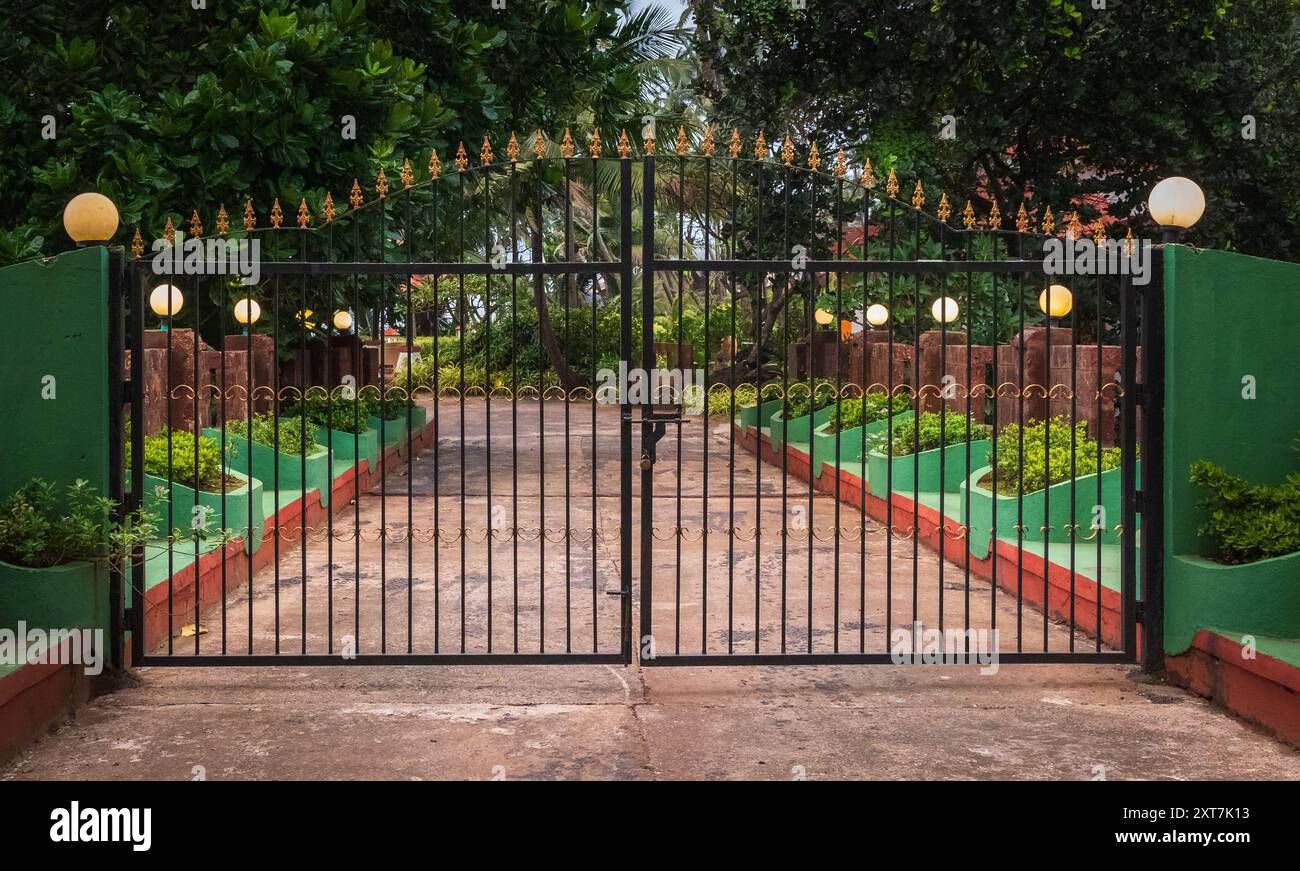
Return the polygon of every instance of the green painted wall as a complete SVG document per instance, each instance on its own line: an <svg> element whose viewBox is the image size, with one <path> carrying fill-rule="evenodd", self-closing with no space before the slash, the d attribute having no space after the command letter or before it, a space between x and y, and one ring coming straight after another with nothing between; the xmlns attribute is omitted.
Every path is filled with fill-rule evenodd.
<svg viewBox="0 0 1300 871"><path fill-rule="evenodd" d="M1188 481L1191 463L1208 458L1256 483L1276 483L1300 464L1294 445L1300 426L1300 264L1272 261L1221 251L1197 251L1180 245L1165 248L1166 347L1165 540L1166 652L1182 653L1198 628L1221 628L1263 633L1264 614L1278 606L1277 597L1250 566L1205 573L1179 556L1203 556L1211 550L1208 542L1195 535L1206 515L1197 505L1203 494ZM1234 622L1250 622L1245 614L1260 613L1259 626L1224 626L1217 616L1232 613ZM1256 399L1243 399L1243 377L1255 378ZM1223 579L1207 586L1206 577Z"/></svg>
<svg viewBox="0 0 1300 871"><path fill-rule="evenodd" d="M86 478L104 495L108 488L108 435L107 430L108 252L103 246L71 252L49 260L17 264L0 269L0 309L7 314L0 343L0 403L5 419L0 427L0 495L5 495L36 475L61 485ZM55 378L55 399L42 398L44 376Z"/></svg>

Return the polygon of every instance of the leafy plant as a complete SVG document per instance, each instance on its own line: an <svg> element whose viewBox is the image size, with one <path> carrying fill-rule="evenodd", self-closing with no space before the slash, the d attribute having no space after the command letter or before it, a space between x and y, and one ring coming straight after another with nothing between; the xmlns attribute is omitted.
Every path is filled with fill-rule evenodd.
<svg viewBox="0 0 1300 871"><path fill-rule="evenodd" d="M881 391L872 391L861 397L855 397L845 400L840 404L839 417L839 431L845 431L884 419L889 416L891 411L896 415L909 409L911 404L907 396L896 396L891 400L888 393ZM832 429L834 429L835 419L831 419Z"/></svg>
<svg viewBox="0 0 1300 871"><path fill-rule="evenodd" d="M1198 534L1213 540L1219 560L1232 564L1250 562L1300 551L1300 472L1293 472L1279 485L1251 485L1241 478L1230 474L1222 466L1207 460L1192 464L1190 481L1208 491L1206 498L1198 504L1210 512L1209 519L1198 529Z"/></svg>
<svg viewBox="0 0 1300 871"><path fill-rule="evenodd" d="M280 416L278 427L278 449L280 453L300 456L311 452L316 447L315 428L311 425L305 426L302 415ZM254 442L274 449L277 445L276 416L267 411L252 418L252 438ZM227 428L231 433L242 438L247 436L248 421L241 418L228 421Z"/></svg>
<svg viewBox="0 0 1300 871"><path fill-rule="evenodd" d="M998 441L997 483L999 492L1005 495L1036 492L1051 484L1056 484L1078 476L1094 474L1099 471L1098 444L1087 437L1087 422L1080 421L1071 426L1069 419L1059 416L1052 419L1050 427L1044 421L1022 427L1017 424L1008 424L999 432ZM1120 466L1121 454L1119 447L1101 450L1100 472ZM1020 445L1023 432L1024 452L1022 460Z"/></svg>
<svg viewBox="0 0 1300 871"><path fill-rule="evenodd" d="M790 382L787 391L786 420L794 420L820 410L834 402L836 397L836 389L834 381L829 379L817 379L810 385L806 382Z"/></svg>
<svg viewBox="0 0 1300 871"><path fill-rule="evenodd" d="M220 445L216 440L201 436L196 439L194 434L184 429L170 430L170 456L169 451L169 431L165 428L154 435L144 437L144 470L146 474L190 487L195 487L196 454L198 489L209 491L219 490L223 483L222 460ZM126 456L129 464L131 452L127 451Z"/></svg>
<svg viewBox="0 0 1300 871"><path fill-rule="evenodd" d="M897 456L909 456L916 450L922 452L965 442L968 438L967 423L964 415L952 413L926 412L899 424L894 429L893 453ZM977 441L990 438L992 431L989 425L971 422L969 430L969 441Z"/></svg>
<svg viewBox="0 0 1300 871"><path fill-rule="evenodd" d="M306 416L307 420L313 424L340 432L359 433L368 429L369 406L367 400L356 397L350 399L339 396L327 396L323 390L308 392L306 398L287 407L286 412L292 416Z"/></svg>
<svg viewBox="0 0 1300 871"><path fill-rule="evenodd" d="M117 504L113 500L97 495L95 489L81 479L68 486L61 501L55 486L36 477L13 493L0 504L0 559L13 564L36 568L53 566L76 560L106 561L117 568L129 559L134 549L145 541L158 518L142 508L130 513L119 523L111 518Z"/></svg>

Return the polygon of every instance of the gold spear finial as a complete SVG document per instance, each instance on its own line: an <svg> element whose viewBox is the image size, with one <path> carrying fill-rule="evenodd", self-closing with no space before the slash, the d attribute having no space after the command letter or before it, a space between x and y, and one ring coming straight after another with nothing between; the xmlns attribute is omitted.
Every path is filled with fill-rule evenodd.
<svg viewBox="0 0 1300 871"><path fill-rule="evenodd" d="M941 197L937 211L937 216L941 222L946 223L951 215L951 208L946 193L941 193Z"/></svg>
<svg viewBox="0 0 1300 871"><path fill-rule="evenodd" d="M988 219L988 224L990 228L995 229L1001 228L1002 218L1000 211L996 202L993 202L991 208Z"/></svg>
<svg viewBox="0 0 1300 871"><path fill-rule="evenodd" d="M480 155L481 162L484 167L490 166L494 158L488 135L484 135Z"/></svg>
<svg viewBox="0 0 1300 871"><path fill-rule="evenodd" d="M915 209L920 210L924 207L925 201L925 197L921 181L918 179L916 183L911 201L912 205Z"/></svg>
<svg viewBox="0 0 1300 871"><path fill-rule="evenodd" d="M251 199L247 199L245 209L243 215L243 223L246 231L250 232L256 227L256 218Z"/></svg>
<svg viewBox="0 0 1300 871"><path fill-rule="evenodd" d="M541 130L536 129L533 146L533 152L535 159L540 160L544 157L546 149L545 142L545 138Z"/></svg>
<svg viewBox="0 0 1300 871"><path fill-rule="evenodd" d="M809 167L814 172L818 171L822 162L816 142L811 142L809 157Z"/></svg>
<svg viewBox="0 0 1300 871"><path fill-rule="evenodd" d="M765 139L764 133L761 129L756 136L754 155L756 159L761 161L769 158L768 145Z"/></svg>
<svg viewBox="0 0 1300 871"><path fill-rule="evenodd" d="M631 154L631 147L629 135L626 129L623 129L620 135L617 148L620 159L626 160L630 158Z"/></svg>
<svg viewBox="0 0 1300 871"><path fill-rule="evenodd" d="M643 154L647 156L651 156L655 155L655 149L654 128L650 124L643 128ZM649 135L644 134L649 133Z"/></svg>
<svg viewBox="0 0 1300 871"><path fill-rule="evenodd" d="M563 158L570 159L574 157L575 152L575 148L570 129L566 128L561 144L561 154Z"/></svg>
<svg viewBox="0 0 1300 871"><path fill-rule="evenodd" d="M833 165L833 172L836 178L841 180L845 177L847 170L846 156L843 148L840 148L837 153L835 161Z"/></svg>
<svg viewBox="0 0 1300 871"><path fill-rule="evenodd" d="M463 141L458 144L457 151L453 161L457 167L458 172L464 173L469 164L469 160L466 153Z"/></svg>
<svg viewBox="0 0 1300 871"><path fill-rule="evenodd" d="M217 222L216 226L218 235L226 235L229 231L229 215L221 202L217 216Z"/></svg>
<svg viewBox="0 0 1300 871"><path fill-rule="evenodd" d="M733 127L729 144L729 157L734 160L739 157L742 149L741 138L738 129Z"/></svg>
<svg viewBox="0 0 1300 871"><path fill-rule="evenodd" d="M203 226L196 208L193 212L189 222L190 236L196 239L202 238Z"/></svg>
<svg viewBox="0 0 1300 871"><path fill-rule="evenodd" d="M713 125L710 124L706 126L701 146L701 152L705 158L713 158L715 151L715 141L713 129Z"/></svg>
<svg viewBox="0 0 1300 871"><path fill-rule="evenodd" d="M794 154L794 150L791 135L787 130L780 152L781 159L783 164L788 167L792 165Z"/></svg>
<svg viewBox="0 0 1300 871"><path fill-rule="evenodd" d="M283 218L283 213L277 197L274 201L270 216L271 225L273 229L277 229L281 226Z"/></svg>
<svg viewBox="0 0 1300 871"><path fill-rule="evenodd" d="M888 197L892 199L897 199L900 189L895 170L891 167L886 184L886 192Z"/></svg>
<svg viewBox="0 0 1300 871"><path fill-rule="evenodd" d="M962 213L962 221L963 227L966 231L970 231L974 229L976 225L976 218L971 201L968 199Z"/></svg>
<svg viewBox="0 0 1300 871"><path fill-rule="evenodd" d="M516 136L513 131L509 138L507 146L507 156L510 163L517 163L520 150Z"/></svg>
<svg viewBox="0 0 1300 871"><path fill-rule="evenodd" d="M376 183L376 190L380 199L385 198L389 188L387 177L382 167L379 168Z"/></svg>
<svg viewBox="0 0 1300 871"><path fill-rule="evenodd" d="M598 127L593 129L588 145L588 153L591 158L596 159L600 157L603 150L603 146Z"/></svg>
<svg viewBox="0 0 1300 871"><path fill-rule="evenodd" d="M405 159L400 173L400 177L404 189L408 189L412 186L414 179L413 171L409 159Z"/></svg>
<svg viewBox="0 0 1300 871"><path fill-rule="evenodd" d="M1093 242L1098 245L1104 244L1107 240L1107 235L1103 221L1099 218L1096 228L1093 235Z"/></svg>
<svg viewBox="0 0 1300 871"><path fill-rule="evenodd" d="M1029 229L1029 220L1024 202L1022 201L1018 209L1016 225L1017 231L1022 234L1027 233Z"/></svg>
<svg viewBox="0 0 1300 871"><path fill-rule="evenodd" d="M438 157L436 149L432 149L428 168L429 174L432 181L436 181L440 179L442 174L442 164Z"/></svg>
<svg viewBox="0 0 1300 871"><path fill-rule="evenodd" d="M305 229L309 226L310 217L308 207L304 196L301 200L297 216L297 222L300 229Z"/></svg>
<svg viewBox="0 0 1300 871"><path fill-rule="evenodd" d="M686 154L688 149L688 144L684 126L679 126L679 130L677 134L675 145L675 151L678 156L682 156Z"/></svg>
<svg viewBox="0 0 1300 871"><path fill-rule="evenodd" d="M331 193L327 192L326 196L323 202L323 215L326 223L332 222L336 214L336 209Z"/></svg>
<svg viewBox="0 0 1300 871"><path fill-rule="evenodd" d="M354 177L354 182L349 195L349 203L352 210L358 209L363 204L363 196L359 184L359 180Z"/></svg>
<svg viewBox="0 0 1300 871"><path fill-rule="evenodd" d="M1077 209L1071 213L1068 225L1067 233L1067 237L1073 239L1079 238L1083 232L1083 227L1079 219L1079 215Z"/></svg>
<svg viewBox="0 0 1300 871"><path fill-rule="evenodd" d="M131 247L133 258L138 259L143 255L144 247L142 236L139 227L137 226L132 240Z"/></svg>
<svg viewBox="0 0 1300 871"><path fill-rule="evenodd" d="M1130 257L1132 256L1135 244L1132 228L1129 227L1126 232L1125 243L1126 255Z"/></svg>
<svg viewBox="0 0 1300 871"><path fill-rule="evenodd" d="M163 237L167 244L171 245L175 245L175 228L171 217L169 216L166 221Z"/></svg>
<svg viewBox="0 0 1300 871"><path fill-rule="evenodd" d="M862 184L864 188L869 190L874 188L876 181L873 171L870 159L866 158L862 178Z"/></svg>
<svg viewBox="0 0 1300 871"><path fill-rule="evenodd" d="M1049 204L1045 209L1041 225L1042 231L1045 235L1053 235L1055 230L1055 223L1052 210Z"/></svg>

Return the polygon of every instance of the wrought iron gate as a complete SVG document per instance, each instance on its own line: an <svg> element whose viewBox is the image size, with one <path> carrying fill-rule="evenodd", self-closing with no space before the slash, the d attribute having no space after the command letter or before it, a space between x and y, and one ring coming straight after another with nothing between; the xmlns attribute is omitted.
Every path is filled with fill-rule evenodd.
<svg viewBox="0 0 1300 871"><path fill-rule="evenodd" d="M878 185L869 165L851 171L841 153L825 173L815 147L800 167L788 137L775 162L760 138L750 160L734 134L726 157L717 156L710 132L693 152L681 134L674 155L633 157L625 134L613 158L594 134L581 156L568 132L558 144L538 135L523 158L513 135L503 161L485 143L476 163L461 148L445 173L435 152L422 182L406 162L392 187L382 170L371 191L354 182L347 206L302 200L289 227L278 199L265 226L250 201L235 232L223 205L210 239L198 213L146 253L141 238L124 273L130 435L119 470L129 506L154 509L158 535L135 559L125 611L134 661L143 665L632 663L634 597L639 605L635 658L645 665L925 662L924 633L959 639L958 654L993 650L1002 662L1132 661L1137 647L1137 574L1158 579L1158 295L1101 274L1073 280L1071 305L1035 305L1048 283L1040 244L1055 231L1050 210L1019 213L1014 232L966 207L957 227L945 195L931 213L921 184L904 204L894 174ZM1068 430L1065 477L1048 488L1007 457L1059 439ZM229 273L245 254L262 274L250 285Z"/></svg>

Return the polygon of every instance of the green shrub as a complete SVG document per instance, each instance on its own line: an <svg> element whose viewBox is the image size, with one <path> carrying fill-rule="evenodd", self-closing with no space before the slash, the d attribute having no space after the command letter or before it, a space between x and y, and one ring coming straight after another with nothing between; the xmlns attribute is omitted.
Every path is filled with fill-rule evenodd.
<svg viewBox="0 0 1300 871"><path fill-rule="evenodd" d="M1050 433L1045 421L1021 427L1017 424L1008 424L999 433L997 445L997 475L998 491L1005 495L1036 492L1045 488L1049 482L1048 468L1050 464L1050 484L1056 484L1080 476L1098 473L1098 444L1087 437L1087 422L1080 421L1072 425L1066 417L1057 417L1051 420ZM1122 454L1118 447L1101 451L1100 471L1105 471L1119 467ZM1022 431L1025 459L1021 462L1020 443ZM1071 461L1073 436L1073 466Z"/></svg>
<svg viewBox="0 0 1300 871"><path fill-rule="evenodd" d="M1251 485L1213 462L1201 460L1191 466L1190 481L1210 492L1199 505L1209 511L1209 519L1198 529L1198 534L1212 539L1217 551L1217 557L1227 563L1245 563L1300 551L1300 472L1293 472L1279 485Z"/></svg>
<svg viewBox="0 0 1300 871"><path fill-rule="evenodd" d="M867 393L864 397L854 397L843 401L840 406L839 416L839 431L846 431L863 425L877 422L889 416L891 410L896 415L909 409L911 401L905 396L894 396L891 402L889 395L881 390ZM835 419L831 419L832 429L834 429Z"/></svg>
<svg viewBox="0 0 1300 871"><path fill-rule="evenodd" d="M736 410L757 405L757 388L751 384L740 384L732 391L721 388L711 389L708 395L708 409L710 417L725 417L731 414L732 394L734 392Z"/></svg>
<svg viewBox="0 0 1300 871"><path fill-rule="evenodd" d="M278 429L278 449L280 453L298 456L311 452L316 446L314 427L309 421L305 428L302 415L280 417ZM272 413L269 412L253 416L252 423L253 442L275 449L276 445L276 418ZM228 431L239 437L246 437L249 422L242 418L228 421L227 426Z"/></svg>
<svg viewBox="0 0 1300 871"><path fill-rule="evenodd" d="M836 398L836 389L834 381L827 379L816 379L811 386L806 382L792 382L787 387L787 413L783 416L787 420L794 420L820 410L833 403Z"/></svg>
<svg viewBox="0 0 1300 871"><path fill-rule="evenodd" d="M915 448L921 452L967 442L967 421L965 415L954 413L926 412L895 426L893 453L897 456L909 456ZM985 424L970 422L969 437L972 442L991 438L991 427Z"/></svg>
<svg viewBox="0 0 1300 871"><path fill-rule="evenodd" d="M186 430L178 429L170 431L170 463L168 451L169 444L168 429L163 429L154 435L144 437L144 470L146 474L194 488L197 450L198 489L212 492L220 490L223 480L221 449L218 440L206 437L195 438L194 434ZM129 461L131 453L128 449L125 454Z"/></svg>
<svg viewBox="0 0 1300 871"><path fill-rule="evenodd" d="M349 399L336 395L328 398L322 391L308 391L306 399L297 403L286 404L285 413L292 417L305 415L308 421L319 426L341 432L358 433L368 429L369 406L368 400L356 398ZM284 427L282 423L281 436L283 440Z"/></svg>
<svg viewBox="0 0 1300 871"><path fill-rule="evenodd" d="M33 479L0 503L0 559L16 565L38 568L79 560L106 560L118 566L129 558L133 549L145 540L158 518L142 509L131 513L120 523L114 522L111 515L116 506L112 500L96 495L95 489L82 479L68 487L61 504L54 486L40 479Z"/></svg>

